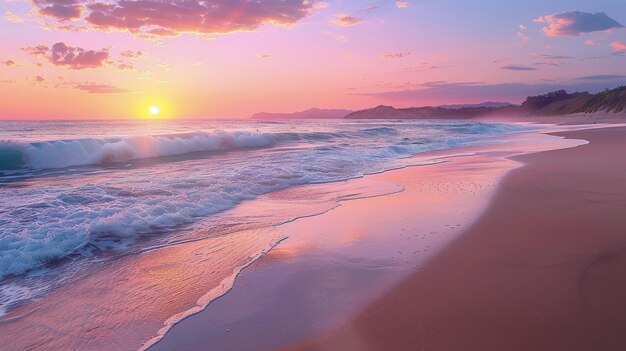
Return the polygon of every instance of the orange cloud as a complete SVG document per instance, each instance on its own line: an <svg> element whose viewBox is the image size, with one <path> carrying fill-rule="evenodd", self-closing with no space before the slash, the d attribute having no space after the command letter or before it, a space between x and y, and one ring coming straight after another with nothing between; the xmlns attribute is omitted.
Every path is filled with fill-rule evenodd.
<svg viewBox="0 0 626 351"><path fill-rule="evenodd" d="M270 54L260 54L256 56L258 57L256 58L263 59L270 59L274 56Z"/></svg>
<svg viewBox="0 0 626 351"><path fill-rule="evenodd" d="M16 64L15 61L11 60L7 60L5 61L1 61L1 63L7 66L12 66Z"/></svg>
<svg viewBox="0 0 626 351"><path fill-rule="evenodd" d="M92 94L101 94L122 93L128 93L129 90L121 88L106 84L90 83L75 83L74 88L85 91Z"/></svg>
<svg viewBox="0 0 626 351"><path fill-rule="evenodd" d="M363 22L363 20L359 18L353 17L347 14L341 13L336 15L335 16L335 20L332 22L336 25L343 26L351 26L359 24Z"/></svg>
<svg viewBox="0 0 626 351"><path fill-rule="evenodd" d="M121 52L121 56L127 58L137 58L142 56L145 54L141 51L138 51L126 50Z"/></svg>
<svg viewBox="0 0 626 351"><path fill-rule="evenodd" d="M116 65L117 68L121 70L134 70L134 68L131 64L124 62L118 62Z"/></svg>
<svg viewBox="0 0 626 351"><path fill-rule="evenodd" d="M209 34L226 33L241 31L253 31L265 24L288 26L292 25L308 15L315 6L324 6L307 0L258 0L254 1L242 0L113 0L109 1L95 0L31 0L38 14L43 17L59 22L74 21L81 21L89 25L94 29L108 31L114 30L127 31L140 37L162 36L169 37L187 33Z"/></svg>
<svg viewBox="0 0 626 351"><path fill-rule="evenodd" d="M401 8L408 8L410 6L410 2L406 1L396 1L395 3L396 7Z"/></svg>

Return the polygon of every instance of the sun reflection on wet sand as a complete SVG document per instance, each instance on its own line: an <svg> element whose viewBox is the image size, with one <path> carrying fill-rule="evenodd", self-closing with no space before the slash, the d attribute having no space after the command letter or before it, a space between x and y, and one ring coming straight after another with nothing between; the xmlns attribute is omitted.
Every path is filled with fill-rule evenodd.
<svg viewBox="0 0 626 351"><path fill-rule="evenodd" d="M13 340L11 349L20 350L37 348L54 349L136 349L173 323L185 315L200 310L212 299L221 295L232 286L232 281L240 270L276 244L282 238L275 230L267 229L235 233L231 235L207 239L124 257L104 268L96 275L82 277L77 283L58 289L45 298L11 311L0 329L0 339ZM27 338L12 339L10 335L31 335Z"/></svg>

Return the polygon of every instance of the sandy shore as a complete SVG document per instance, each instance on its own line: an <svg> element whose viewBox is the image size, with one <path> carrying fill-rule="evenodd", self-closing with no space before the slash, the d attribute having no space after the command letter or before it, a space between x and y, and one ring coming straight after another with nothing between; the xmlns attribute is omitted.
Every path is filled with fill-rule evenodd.
<svg viewBox="0 0 626 351"><path fill-rule="evenodd" d="M510 159L514 155L583 145L581 138L591 131L571 135L571 139L562 139L530 133L525 137L510 143L454 150L458 157L451 156L449 152L424 154L425 159L448 161L436 165L406 168L348 182L354 187L357 182L385 182L400 185L404 191L390 195L352 200L324 214L295 221L276 228L289 238L242 272L229 293L212 302L205 310L178 323L150 350L201 349L229 350L322 349L340 350L417 349L466 349L463 345L477 340L463 339L464 334L481 340L491 333L480 336L470 329L483 325L488 333L491 321L501 328L508 322L485 319L479 312L518 310L527 313L529 308L515 299L527 301L543 294L532 286L532 276L521 276L519 280L530 284L522 289L507 280L528 264L541 271L546 267L558 266L571 258L558 251L548 258L540 255L547 248L540 242L518 237L528 230L495 210L519 217L522 222L535 221L531 216L542 214L558 222L540 230L533 227L533 235L543 239L543 232L557 229L567 236L569 224L560 224L568 211L554 212L542 198L543 181L524 177L529 182L526 189L515 180L519 171L511 171L541 155L550 169L534 171L536 177L551 179L557 184L569 184L560 180L568 166L554 161L551 152ZM488 218L495 219L497 227L484 234L474 234ZM575 147L570 161L582 167L588 154L576 154L584 147ZM504 291L499 291L494 274L500 268L505 278ZM453 344L437 348L431 334ZM520 325L511 316L501 315L496 318L508 318L510 329ZM431 329L424 316L432 318L433 327L448 328L442 331ZM301 187L292 191L316 193L313 187ZM520 241L522 252L513 252L512 244ZM577 198L579 192L564 188L563 192ZM486 252L497 254L493 261L486 260ZM514 208L505 207L500 203L503 198ZM505 342L509 336L501 331L502 338ZM449 261L441 269L432 268ZM503 308L496 306L496 301L505 304ZM541 329L534 318L531 324ZM560 168L564 171L553 172L552 168ZM492 301L494 306L480 305ZM501 344L495 349L508 349ZM598 152L595 145L590 154ZM550 243L558 245L558 238Z"/></svg>
<svg viewBox="0 0 626 351"><path fill-rule="evenodd" d="M584 139L591 143L579 147L520 156L515 158L526 165L507 174L488 209L472 227L426 266L383 297L371 303L341 327L320 337L288 348L294 350L609 350L626 350L626 250L626 165L623 154L626 149L626 128L616 128L558 133L569 138Z"/></svg>

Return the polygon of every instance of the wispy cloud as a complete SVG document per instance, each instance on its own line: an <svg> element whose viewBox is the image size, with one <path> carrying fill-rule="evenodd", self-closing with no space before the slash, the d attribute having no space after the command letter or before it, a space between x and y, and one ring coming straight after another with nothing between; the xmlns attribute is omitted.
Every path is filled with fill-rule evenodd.
<svg viewBox="0 0 626 351"><path fill-rule="evenodd" d="M531 52L530 55L537 58L553 60L567 60L574 59L576 58L572 56L560 55L555 55L547 54L536 52Z"/></svg>
<svg viewBox="0 0 626 351"><path fill-rule="evenodd" d="M500 68L508 70L519 71L532 71L537 69L534 67L529 66L513 65L504 65L506 66L501 66Z"/></svg>
<svg viewBox="0 0 626 351"><path fill-rule="evenodd" d="M319 1L315 2L314 1L313 8L316 9L324 9L328 7L330 5L327 2Z"/></svg>
<svg viewBox="0 0 626 351"><path fill-rule="evenodd" d="M273 55L271 54L260 54L256 56L258 57L256 58L263 59L269 59L273 58Z"/></svg>
<svg viewBox="0 0 626 351"><path fill-rule="evenodd" d="M334 24L340 26L351 26L359 24L363 22L363 20L359 18L353 17L345 13L335 14L335 18L333 21Z"/></svg>
<svg viewBox="0 0 626 351"><path fill-rule="evenodd" d="M12 60L4 60L6 61L1 61L0 63L2 63L4 65L8 66L12 66L16 65L16 62Z"/></svg>
<svg viewBox="0 0 626 351"><path fill-rule="evenodd" d="M410 6L410 2L408 1L395 1L395 4L397 8L399 8L404 9L409 7Z"/></svg>
<svg viewBox="0 0 626 351"><path fill-rule="evenodd" d="M626 43L624 43L617 41L615 41L610 44L610 45L613 49L614 52L625 52L626 50Z"/></svg>
<svg viewBox="0 0 626 351"><path fill-rule="evenodd" d="M127 62L119 62L114 65L120 70L125 71L130 71L134 70L134 66L131 64Z"/></svg>
<svg viewBox="0 0 626 351"><path fill-rule="evenodd" d="M92 94L112 94L127 93L131 91L121 88L106 84L90 83L74 83L73 88L80 90L85 91Z"/></svg>
<svg viewBox="0 0 626 351"><path fill-rule="evenodd" d="M134 58L138 58L144 56L144 52L141 51L125 50L126 51L122 51L120 55L123 57L132 59Z"/></svg>
<svg viewBox="0 0 626 351"><path fill-rule="evenodd" d="M406 57L410 55L410 52L400 52L398 53L385 53L380 55L381 58L386 59L397 59Z"/></svg>
<svg viewBox="0 0 626 351"><path fill-rule="evenodd" d="M403 71L408 72L420 72L438 69L442 68L440 67L442 66L434 64L427 62L423 62L418 65L419 66L414 67L404 68Z"/></svg>
<svg viewBox="0 0 626 351"><path fill-rule="evenodd" d="M591 76L577 77L576 80L606 80L621 79L626 78L626 76L622 75L593 75Z"/></svg>
<svg viewBox="0 0 626 351"><path fill-rule="evenodd" d="M576 36L587 33L612 29L624 28L621 24L607 16L605 13L588 13L576 11L571 11L544 16L534 19L534 22L547 24L543 29L544 33L549 36Z"/></svg>
<svg viewBox="0 0 626 351"><path fill-rule="evenodd" d="M4 16L7 21L14 23L23 23L24 21L22 18L15 14L10 11L5 11Z"/></svg>

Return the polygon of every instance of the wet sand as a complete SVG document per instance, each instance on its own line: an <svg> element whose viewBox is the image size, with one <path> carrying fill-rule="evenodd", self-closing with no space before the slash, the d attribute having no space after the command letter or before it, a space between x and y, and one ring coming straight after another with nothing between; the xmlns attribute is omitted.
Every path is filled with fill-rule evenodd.
<svg viewBox="0 0 626 351"><path fill-rule="evenodd" d="M526 165L507 174L487 210L463 235L422 269L356 314L343 326L321 336L290 346L289 350L610 350L626 350L626 164L624 156L626 149L626 128L616 128L556 133L571 138L589 140L589 144L578 147L519 156L514 158Z"/></svg>
<svg viewBox="0 0 626 351"><path fill-rule="evenodd" d="M571 139L565 140L530 133L528 137L510 143L454 150L455 156L451 156L449 151L420 156L428 160L437 159L447 162L429 166L408 168L371 176L349 182L388 182L402 186L404 191L390 195L341 202L341 206L321 215L302 219L275 228L288 238L241 273L229 293L212 302L205 310L178 323L151 350L269 350L301 345L303 341L316 337L321 338L301 347L318 347L342 350L392 349L404 345L408 349L416 349L414 344L387 344L387 340L369 342L365 337L354 337L357 320L368 313L371 301L383 301L396 285L403 286L405 279L411 281L440 257L448 252L450 244L456 243L490 205L504 175L523 164L508 157L535 151L582 145L583 141ZM392 314L386 319L375 318L373 325L385 333L407 326L407 333L414 334L416 330L410 326L415 315L411 312L403 315ZM405 297L419 300L419 294L412 290ZM314 186L291 190L306 193L313 190ZM430 306L438 302L424 299L423 303ZM405 303L400 301L396 308L402 309ZM340 327L354 318L346 327Z"/></svg>

